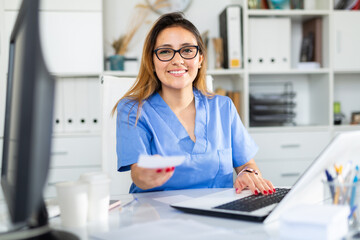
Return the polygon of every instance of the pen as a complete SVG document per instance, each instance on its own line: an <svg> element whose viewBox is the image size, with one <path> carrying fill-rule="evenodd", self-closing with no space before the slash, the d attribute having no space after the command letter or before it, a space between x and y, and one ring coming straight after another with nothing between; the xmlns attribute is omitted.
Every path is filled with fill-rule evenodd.
<svg viewBox="0 0 360 240"><path fill-rule="evenodd" d="M334 186L331 185L332 181L333 183L333 178L327 169L325 169L325 173L327 178L327 180L330 184L329 185L330 190L332 199L334 199Z"/></svg>
<svg viewBox="0 0 360 240"><path fill-rule="evenodd" d="M357 175L355 175L353 182L352 190L350 200L350 206L353 207L354 205L355 198L356 192L356 188L355 184L357 183L358 179Z"/></svg>
<svg viewBox="0 0 360 240"><path fill-rule="evenodd" d="M135 198L133 200L127 203L120 207L122 208L126 208L136 204L138 200L135 196Z"/></svg>

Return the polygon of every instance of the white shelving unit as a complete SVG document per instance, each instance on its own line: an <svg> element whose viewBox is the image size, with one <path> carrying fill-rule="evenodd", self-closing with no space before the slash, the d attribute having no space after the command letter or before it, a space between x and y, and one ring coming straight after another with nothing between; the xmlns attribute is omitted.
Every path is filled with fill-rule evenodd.
<svg viewBox="0 0 360 240"><path fill-rule="evenodd" d="M242 111L240 115L245 125L260 147L260 151L255 158L265 177L273 181L277 185L292 185L300 175L316 157L332 138L335 134L345 131L360 130L360 125L356 126L349 125L349 117L352 111L360 111L360 66L360 51L357 44L347 45L342 48L342 44L351 42L351 38L360 39L360 29L354 25L360 22L360 11L343 11L333 10L333 0L322 0L316 1L316 9L306 10L256 10L248 9L247 0L215 1L211 0L206 4L210 7L202 10L200 1L193 1L191 6L185 14L201 31L210 30L210 37L218 37L218 17L221 11L229 4L240 4L243 8L243 50L244 68L236 70L224 69L213 69L214 56L211 44L208 52L209 58L208 74L214 78L214 89L220 87L226 90L236 90L242 92L241 107ZM254 18L289 18L291 22L290 57L290 69L278 70L250 69L248 62L250 42L249 35L249 21ZM292 83L297 94L296 99L296 125L280 127L250 127L249 96L252 84L258 82L288 82ZM322 46L322 68L305 70L296 68L299 62L302 36L302 22L317 17L322 18ZM342 110L346 117L341 126L334 126L333 107L334 101L340 101ZM106 72L118 76L136 76L136 73L112 72ZM342 58L340 66L334 59L338 57ZM347 49L357 48L352 52ZM200 20L198 15L202 16Z"/></svg>
<svg viewBox="0 0 360 240"><path fill-rule="evenodd" d="M48 69L56 79L56 84L55 111L62 114L62 122L65 118L64 112L70 108L76 109L78 115L79 109L84 109L89 116L86 120L86 126L71 130L64 128L57 128L58 123L54 122L54 130L52 141L52 150L51 163L48 181L48 187L45 192L46 197L55 197L54 183L67 180L77 180L81 173L92 171L101 171L101 105L99 76L103 69L102 30L102 0L63 0L59 1L43 0L40 7L40 34L44 56ZM8 48L10 35L22 0L0 0L0 126L0 156L2 156L2 151L6 81L8 61ZM58 83L67 81L77 87L77 95L72 96L66 91L57 91L63 87ZM77 103L88 103L92 106L81 106ZM90 117L98 120L96 123L90 121ZM66 107L64 103L65 99L69 100ZM59 92L61 92L61 98L59 102ZM79 116L71 116L72 119ZM59 117L55 114L55 119ZM0 199L2 198L0 190Z"/></svg>
<svg viewBox="0 0 360 240"><path fill-rule="evenodd" d="M207 0L205 9L203 1L194 0L185 14L187 18L195 24L201 32L209 30L209 37L219 37L219 14L228 4L240 4L243 8L243 50L244 68L235 70L223 69L214 69L214 56L211 42L209 46L209 59L208 74L214 77L214 89L221 87L226 90L241 91L241 117L246 127L260 146L260 152L255 158L265 176L277 185L292 185L305 168L311 163L335 134L345 131L360 130L360 125L353 126L349 124L351 113L360 110L360 48L353 41L360 38L360 28L355 25L360 22L360 11L343 11L333 10L333 0L316 0L316 9L310 10L250 10L247 6L247 0ZM96 80L102 71L103 55L110 55L106 50L114 39L126 30L126 24L134 6L143 0L128 1L109 0L105 1L95 0L64 0L62 1L45 1L41 11L56 14L63 11L72 13L79 12L92 15L102 14L104 31L96 35L104 36L104 44L87 46L87 52L97 51L100 55L96 69L88 69L81 61L82 71L78 72L71 67L80 62L71 64L72 57L61 60L69 65L68 69L61 66L63 70L53 71L58 79L78 79L87 78ZM249 29L249 21L253 18L289 18L291 23L290 56L290 69L282 70L251 70L248 63L250 41L248 37ZM251 84L262 81L291 82L297 93L296 126L272 127L250 127L249 97ZM99 142L101 130L94 131L59 131L54 134L54 148L58 153L53 168L59 171L51 175L49 182L52 184L58 180L76 179L82 171L101 169L100 146L94 146ZM302 70L296 68L299 61L302 33L301 28L304 21L315 17L322 17L322 65L320 69ZM14 19L20 0L1 0L0 6L0 145L2 141L6 82L8 32L12 29L9 18ZM342 111L345 115L344 125L334 126L333 107L334 101L340 101ZM136 43L131 46L133 50L129 57L137 56L140 60L143 39L145 34L140 31L137 36ZM135 77L138 73L113 71L104 74L126 77ZM61 165L61 162L66 163L71 158L73 165ZM150 20L154 20L159 16L153 13ZM145 26L141 31L146 32L150 26ZM84 62L93 58L83 57ZM75 48L73 54L80 54ZM53 195L51 188L48 194ZM83 149L81 153L76 150ZM67 147L66 151L61 147ZM81 31L80 26L77 31Z"/></svg>

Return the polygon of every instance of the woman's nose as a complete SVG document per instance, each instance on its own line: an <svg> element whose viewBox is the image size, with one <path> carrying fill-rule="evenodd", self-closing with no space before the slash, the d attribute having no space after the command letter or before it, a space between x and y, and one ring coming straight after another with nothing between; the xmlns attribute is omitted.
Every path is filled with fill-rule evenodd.
<svg viewBox="0 0 360 240"><path fill-rule="evenodd" d="M176 52L172 60L172 64L183 64L184 62L184 60L181 56L179 52Z"/></svg>

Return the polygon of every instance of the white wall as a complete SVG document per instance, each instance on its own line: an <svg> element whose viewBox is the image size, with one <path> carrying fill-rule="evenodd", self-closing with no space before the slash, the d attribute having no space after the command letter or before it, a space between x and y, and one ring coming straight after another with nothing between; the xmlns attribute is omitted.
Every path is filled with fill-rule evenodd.
<svg viewBox="0 0 360 240"><path fill-rule="evenodd" d="M104 41L104 52L106 57L114 54L114 51L110 44L122 34L126 33L127 27L130 23L131 17L135 12L133 7L140 3L144 4L146 0L134 0L130 1L120 0L103 0L103 9L104 13L103 17ZM193 22L200 32L201 34L207 30L209 31L209 37L219 37L219 29L218 16L225 6L234 2L233 0L193 0L185 15L191 22ZM127 55L127 56L140 58L142 51L144 40L153 22L160 16L152 11L149 15L148 19L150 23L144 23L135 36L130 46L131 48Z"/></svg>

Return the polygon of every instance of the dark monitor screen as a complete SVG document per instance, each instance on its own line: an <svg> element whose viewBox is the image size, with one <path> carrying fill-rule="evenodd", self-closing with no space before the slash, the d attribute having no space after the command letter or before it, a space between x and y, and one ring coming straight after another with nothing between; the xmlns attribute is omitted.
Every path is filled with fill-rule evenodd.
<svg viewBox="0 0 360 240"><path fill-rule="evenodd" d="M26 224L31 216L37 212L41 205L43 198L43 190L46 183L49 168L52 127L52 119L54 92L54 80L47 71L41 51L39 35L39 0L34 0L29 1L25 0L22 4L10 39L9 58L5 119L1 183L11 219L14 224Z"/></svg>
<svg viewBox="0 0 360 240"><path fill-rule="evenodd" d="M50 161L52 126L55 80L49 73L46 67L41 50L39 28L39 0L23 0L10 38L9 61L6 102L4 137L2 163L1 184L9 212L12 224L12 230L0 236L5 235L7 239L78 239L74 235L66 232L49 230L47 215L43 197L43 193L49 171Z"/></svg>

